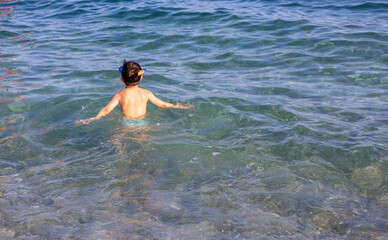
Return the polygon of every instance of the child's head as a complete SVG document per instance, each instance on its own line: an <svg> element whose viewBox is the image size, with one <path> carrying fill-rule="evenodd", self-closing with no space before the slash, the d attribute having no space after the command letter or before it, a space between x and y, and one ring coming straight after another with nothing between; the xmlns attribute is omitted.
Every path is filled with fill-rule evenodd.
<svg viewBox="0 0 388 240"><path fill-rule="evenodd" d="M126 86L135 86L139 84L142 78L142 75L144 72L139 64L133 61L128 61L124 60L121 72L122 79Z"/></svg>

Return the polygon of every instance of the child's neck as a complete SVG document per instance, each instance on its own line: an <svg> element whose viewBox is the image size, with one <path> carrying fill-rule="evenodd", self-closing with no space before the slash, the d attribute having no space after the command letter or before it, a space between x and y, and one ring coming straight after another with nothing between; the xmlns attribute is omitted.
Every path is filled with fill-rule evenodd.
<svg viewBox="0 0 388 240"><path fill-rule="evenodd" d="M138 85L133 86L129 86L125 85L125 88L128 89L137 89L138 87Z"/></svg>

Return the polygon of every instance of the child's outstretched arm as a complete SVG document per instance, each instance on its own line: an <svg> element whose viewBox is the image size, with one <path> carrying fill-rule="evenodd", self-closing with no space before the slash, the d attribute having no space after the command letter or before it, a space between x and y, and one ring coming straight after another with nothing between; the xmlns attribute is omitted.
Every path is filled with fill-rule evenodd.
<svg viewBox="0 0 388 240"><path fill-rule="evenodd" d="M84 120L79 120L75 121L75 123L80 125L87 124L95 120L101 119L100 118L105 116L111 112L117 105L119 102L120 95L117 92L113 97L111 101L103 108L102 108L96 116L96 117L91 118Z"/></svg>
<svg viewBox="0 0 388 240"><path fill-rule="evenodd" d="M173 108L184 109L188 109L193 107L193 105L189 105L185 106L180 104L174 104L176 105L169 103L165 102L155 96L154 95L152 92L149 92L149 101L155 105L162 108Z"/></svg>

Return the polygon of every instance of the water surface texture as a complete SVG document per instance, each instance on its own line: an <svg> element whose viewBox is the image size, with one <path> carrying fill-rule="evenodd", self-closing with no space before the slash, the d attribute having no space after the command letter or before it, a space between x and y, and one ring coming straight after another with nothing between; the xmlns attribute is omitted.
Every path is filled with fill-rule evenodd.
<svg viewBox="0 0 388 240"><path fill-rule="evenodd" d="M173 1L67 0L50 1L44 0L0 0L0 239L335 239L388 239L388 178L387 174L388 118L388 3L382 0L328 1L287 0ZM159 109L150 103L146 119L150 125L142 131L127 129L123 124L119 106L105 118L84 126L76 126L73 121L94 116L107 104L115 92L123 88L118 71L124 58L138 61L147 71L141 84L163 100L174 103L195 104L191 110Z"/></svg>

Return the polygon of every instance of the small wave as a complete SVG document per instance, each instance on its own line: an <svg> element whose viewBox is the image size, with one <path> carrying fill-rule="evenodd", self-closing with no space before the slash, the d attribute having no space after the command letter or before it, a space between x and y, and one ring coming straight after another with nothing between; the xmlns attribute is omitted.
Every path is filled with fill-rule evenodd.
<svg viewBox="0 0 388 240"><path fill-rule="evenodd" d="M240 22L235 23L229 26L230 27L235 28L242 29L246 32L250 33L255 32L259 32L266 31L271 32L286 29L289 31L292 29L297 28L301 26L304 26L310 22L307 20L294 20L296 21L280 19L276 19L274 20L265 21L259 24L254 24L247 22L242 21Z"/></svg>
<svg viewBox="0 0 388 240"><path fill-rule="evenodd" d="M367 2L362 4L351 6L344 6L345 8L355 10L372 10L387 11L388 9L388 4L386 3L379 3Z"/></svg>
<svg viewBox="0 0 388 240"><path fill-rule="evenodd" d="M348 1L345 5L341 2L331 3L327 3L325 2L317 4L313 4L312 7L316 9L323 9L321 8L328 9L342 9L358 11L367 11L380 12L384 12L388 8L388 4L384 3L377 2L368 2L360 3L356 2L353 4Z"/></svg>

